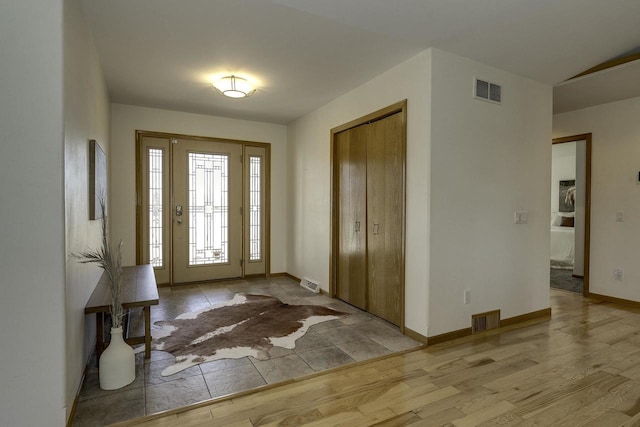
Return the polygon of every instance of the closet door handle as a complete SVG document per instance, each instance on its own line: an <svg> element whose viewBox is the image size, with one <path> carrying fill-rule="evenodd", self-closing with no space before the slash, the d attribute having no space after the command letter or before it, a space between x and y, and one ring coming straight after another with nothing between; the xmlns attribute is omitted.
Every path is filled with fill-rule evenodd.
<svg viewBox="0 0 640 427"><path fill-rule="evenodd" d="M379 233L379 224L373 224L373 233L374 235L378 235Z"/></svg>
<svg viewBox="0 0 640 427"><path fill-rule="evenodd" d="M360 230L360 223L361 222L357 221L355 223L355 232L359 232Z"/></svg>

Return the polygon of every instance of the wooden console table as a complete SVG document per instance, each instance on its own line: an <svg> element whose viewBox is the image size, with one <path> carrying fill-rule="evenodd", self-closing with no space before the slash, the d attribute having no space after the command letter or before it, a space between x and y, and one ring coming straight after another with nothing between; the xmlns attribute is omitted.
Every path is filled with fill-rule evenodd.
<svg viewBox="0 0 640 427"><path fill-rule="evenodd" d="M125 341L131 345L145 343L145 358L149 359L151 350L151 338L150 311L151 305L159 305L159 297L152 265L138 265L134 266L123 267L122 278L122 304L125 311L137 307L143 308L145 334L141 337L126 337ZM111 300L111 294L107 276L104 271L85 308L85 314L96 313L96 331L97 337L96 350L99 357L105 347L104 342L104 314L108 313Z"/></svg>

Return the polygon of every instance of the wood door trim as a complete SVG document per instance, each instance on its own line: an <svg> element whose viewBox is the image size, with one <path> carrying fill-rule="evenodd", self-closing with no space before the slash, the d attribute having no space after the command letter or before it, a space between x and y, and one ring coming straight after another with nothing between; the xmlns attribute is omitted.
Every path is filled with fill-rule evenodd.
<svg viewBox="0 0 640 427"><path fill-rule="evenodd" d="M336 298L336 272L338 237L338 204L339 190L336 186L339 169L336 164L337 158L336 151L337 135L341 132L370 122L379 120L397 113L401 114L402 128L403 157L402 162L402 179L403 199L401 216L402 220L402 240L401 261L402 265L400 283L400 331L405 333L405 274L406 260L405 256L406 248L406 144L407 134L406 130L407 118L407 99L401 101L331 129L330 134L330 182L331 192L330 223L331 237L330 254L329 297Z"/></svg>
<svg viewBox="0 0 640 427"><path fill-rule="evenodd" d="M583 296L588 297L591 295L589 290L590 280L590 243L591 209L591 186L592 145L592 133L586 133L584 134L574 135L565 137L555 138L551 141L553 145L558 144L580 141L584 140L586 144L585 185L585 227L583 263L584 265L583 292Z"/></svg>
<svg viewBox="0 0 640 427"><path fill-rule="evenodd" d="M270 267L270 253L271 231L270 222L271 204L271 149L271 144L262 145L256 145L259 146L264 146L265 150L265 222L264 226L265 228L264 232L265 244L265 277L269 278L271 274ZM246 146L256 146L248 143Z"/></svg>
<svg viewBox="0 0 640 427"><path fill-rule="evenodd" d="M271 143L202 136L142 130L135 130L136 185L136 264L140 265L143 261L142 232L142 193L144 190L142 187L142 162L141 151L142 139L145 137L150 137L174 139L187 139L199 141L239 144L246 146L260 147L265 149L265 184L266 188L265 209L265 276L270 277L270 270L271 228L270 226L271 218ZM170 197L171 205L173 205L173 175L170 178ZM172 154L173 148L170 143L169 173L172 175ZM169 232L171 241L173 236L170 228ZM171 273L171 284L173 284L173 273Z"/></svg>
<svg viewBox="0 0 640 427"><path fill-rule="evenodd" d="M142 244L142 211L141 207L142 201L142 158L141 153L142 137L137 130L136 132L135 139L135 169L136 191L136 238L135 236L136 244L136 265L142 264L143 251Z"/></svg>
<svg viewBox="0 0 640 427"><path fill-rule="evenodd" d="M136 139L143 137L141 136L148 137L170 138L179 139L186 139L200 141L217 142L239 144L251 146L264 147L270 146L270 143L253 141L222 138L184 134L162 132L141 130L136 130Z"/></svg>
<svg viewBox="0 0 640 427"><path fill-rule="evenodd" d="M333 142L333 136L336 134L355 127L371 122L376 121L397 113L405 113L402 118L406 119L406 111L407 99L396 103L389 106L353 120L337 127L331 129L331 136Z"/></svg>

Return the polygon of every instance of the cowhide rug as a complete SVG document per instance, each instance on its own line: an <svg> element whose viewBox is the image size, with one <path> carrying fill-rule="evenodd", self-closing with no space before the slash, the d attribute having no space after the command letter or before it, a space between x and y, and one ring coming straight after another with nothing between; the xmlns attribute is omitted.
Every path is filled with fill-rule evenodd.
<svg viewBox="0 0 640 427"><path fill-rule="evenodd" d="M169 352L176 357L175 363L163 370L162 376L168 376L195 365L224 358L238 358L252 356L260 360L270 359L268 352L274 345L293 350L297 339L303 336L312 325L350 315L319 305L289 305L272 296L237 293L230 301L198 311L185 313L170 321L160 321L153 323L161 328L152 330L152 349Z"/></svg>

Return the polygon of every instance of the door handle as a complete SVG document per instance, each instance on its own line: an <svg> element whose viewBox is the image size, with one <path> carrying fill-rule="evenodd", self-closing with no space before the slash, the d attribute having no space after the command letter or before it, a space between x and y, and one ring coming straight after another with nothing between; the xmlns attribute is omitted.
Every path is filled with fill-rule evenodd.
<svg viewBox="0 0 640 427"><path fill-rule="evenodd" d="M375 235L379 234L379 224L374 224L373 227L373 234Z"/></svg>
<svg viewBox="0 0 640 427"><path fill-rule="evenodd" d="M361 222L357 221L355 223L355 232L359 232L360 230L360 223Z"/></svg>
<svg viewBox="0 0 640 427"><path fill-rule="evenodd" d="M178 224L182 224L183 220L182 218L183 210L183 206L181 205L176 205L175 209L176 223Z"/></svg>

